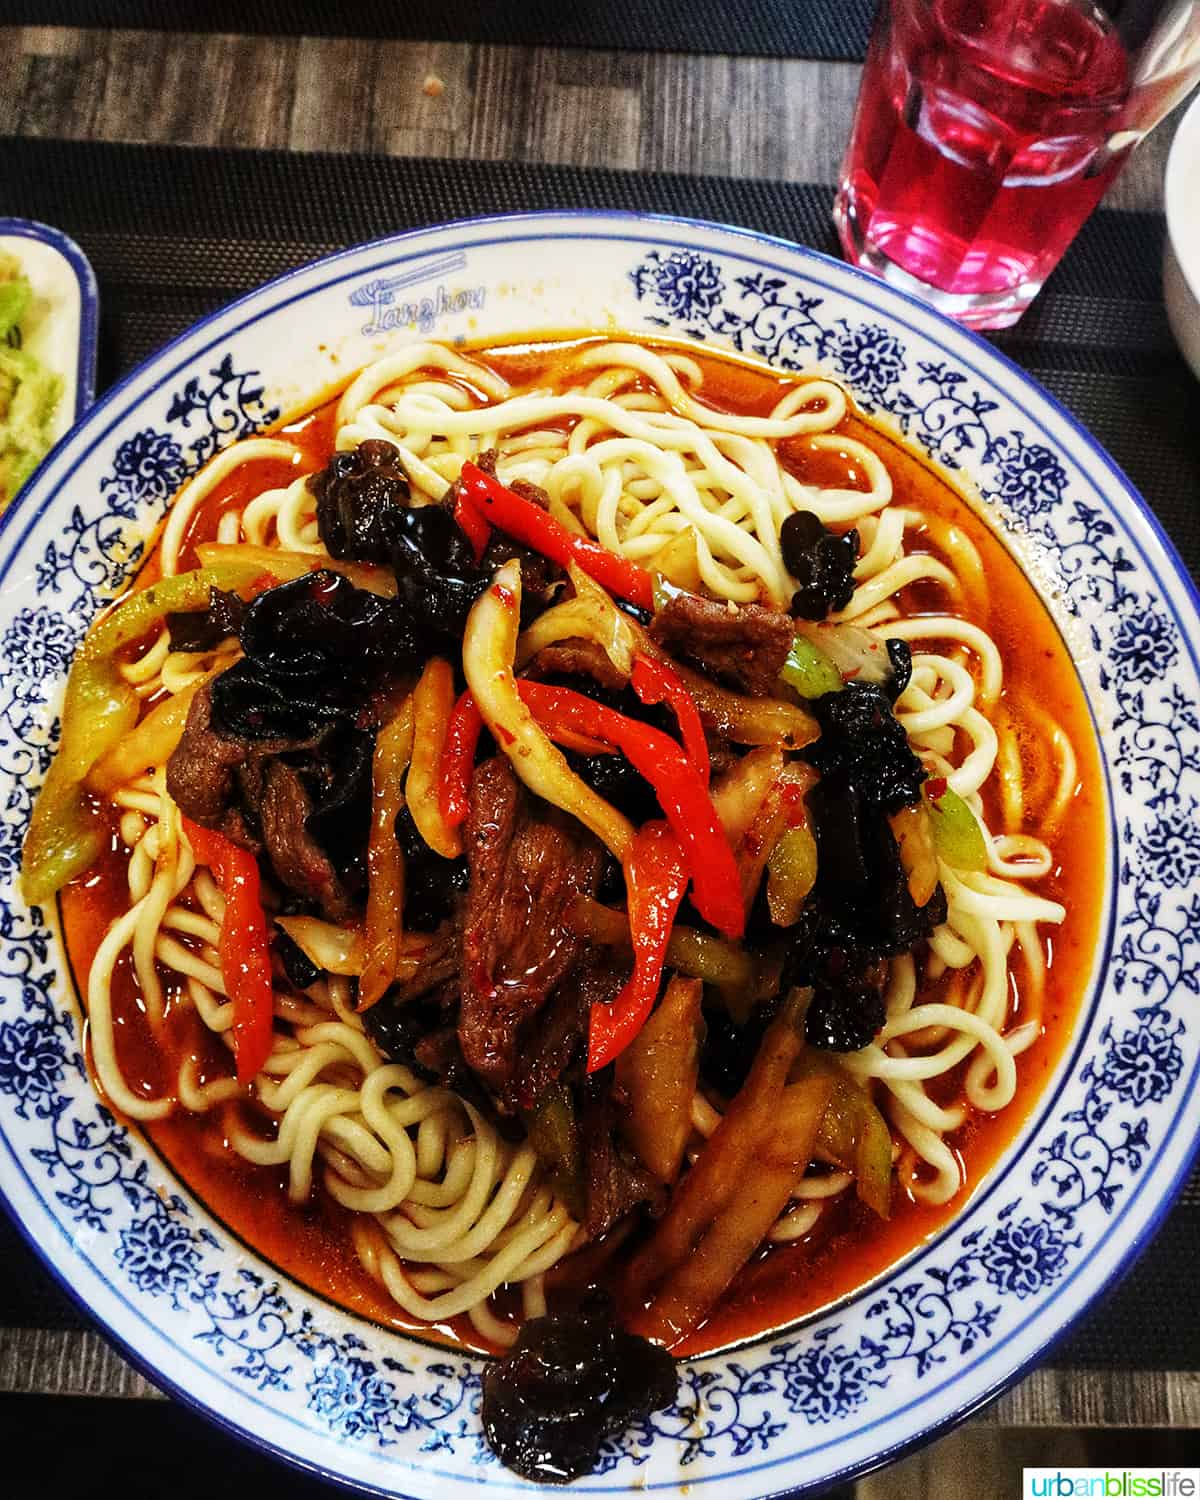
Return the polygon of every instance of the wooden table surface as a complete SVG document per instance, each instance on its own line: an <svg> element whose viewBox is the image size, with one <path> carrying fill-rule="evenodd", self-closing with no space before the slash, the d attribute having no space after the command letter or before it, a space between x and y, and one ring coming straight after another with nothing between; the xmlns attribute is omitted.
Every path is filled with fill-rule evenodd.
<svg viewBox="0 0 1200 1500"><path fill-rule="evenodd" d="M859 65L850 63L460 44L0 27L0 134L94 140L520 160L833 184L857 92ZM977 1419L991 1425L1109 1427L1200 1427L1200 1372L1038 1369ZM94 1332L0 1328L0 1392L153 1397L159 1394ZM1161 211L1163 168L1175 122L1171 120L1140 150L1108 196L1109 207ZM20 214L21 206L0 198L0 211ZM429 78L441 80L442 92L426 92Z"/></svg>
<svg viewBox="0 0 1200 1500"><path fill-rule="evenodd" d="M353 39L249 37L0 26L0 134L94 140L516 160L833 184L849 128L860 72L858 63ZM1174 123L1172 119L1143 146L1108 194L1108 207L1160 210L1164 167ZM444 86L434 98L423 87L431 75Z"/></svg>

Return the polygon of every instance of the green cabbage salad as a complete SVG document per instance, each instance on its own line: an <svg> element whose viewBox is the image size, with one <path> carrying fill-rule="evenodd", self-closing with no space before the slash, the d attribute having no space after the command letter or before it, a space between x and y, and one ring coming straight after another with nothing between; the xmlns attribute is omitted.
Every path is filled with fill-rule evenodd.
<svg viewBox="0 0 1200 1500"><path fill-rule="evenodd" d="M22 321L29 314L33 297L29 281L22 274L17 258L0 251L0 511L9 503L36 468L50 445L50 426L63 383L22 346Z"/></svg>

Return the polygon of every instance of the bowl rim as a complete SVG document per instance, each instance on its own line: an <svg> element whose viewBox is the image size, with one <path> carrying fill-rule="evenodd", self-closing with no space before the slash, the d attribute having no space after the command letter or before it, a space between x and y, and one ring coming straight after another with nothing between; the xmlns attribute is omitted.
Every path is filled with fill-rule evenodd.
<svg viewBox="0 0 1200 1500"><path fill-rule="evenodd" d="M1189 104L1177 129L1169 152L1164 178L1164 197L1168 242L1183 278L1195 301L1200 305L1200 90ZM1189 207L1192 211L1190 221L1183 217Z"/></svg>
<svg viewBox="0 0 1200 1500"><path fill-rule="evenodd" d="M299 265L209 313L146 358L105 393L95 409L96 421L133 382L210 324L320 266L333 265L364 253L428 236L483 226L537 225L538 221L580 219L626 226L666 224L742 238L751 243L778 247L789 254L879 291L877 279L826 254L774 235L685 216L604 209L576 209L482 216L431 225L355 245ZM1037 1366L1101 1294L1112 1289L1142 1253L1168 1211L1200 1152L1198 1132L1140 1229L1117 1253L1113 1267L1070 1315L1007 1373L1001 1373L968 1401L868 1459L856 1461L818 1480L821 1487L874 1469L927 1442L973 1413ZM889 286L883 295L911 305L923 319L933 319L933 332L949 330L986 352L986 362L999 362L1052 411L1118 488L1164 552L1167 565L1191 607L1200 612L1200 593L1149 505L1102 446L1057 399L1009 357L979 335L960 326L904 291ZM279 1447L271 1439L233 1421L153 1365L151 1358L138 1352L96 1312L34 1238L0 1184L0 1198L33 1251L100 1330L138 1370L210 1421L307 1473L315 1473L357 1493L401 1494L394 1486L383 1490L368 1482L340 1474ZM25 508L35 486L31 484L0 519L0 554L12 519ZM48 456L45 469L73 435L68 433Z"/></svg>

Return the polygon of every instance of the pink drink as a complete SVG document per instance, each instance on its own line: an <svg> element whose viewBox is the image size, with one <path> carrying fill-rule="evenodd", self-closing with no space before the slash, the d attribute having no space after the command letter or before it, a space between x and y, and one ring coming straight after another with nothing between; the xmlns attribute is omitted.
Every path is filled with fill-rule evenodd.
<svg viewBox="0 0 1200 1500"><path fill-rule="evenodd" d="M1131 86L1128 54L1111 24L1095 6L1067 0L886 0L872 39L835 210L845 255L853 262L914 290L973 327L1003 327L1016 321L1116 175L1132 141L1112 133Z"/></svg>

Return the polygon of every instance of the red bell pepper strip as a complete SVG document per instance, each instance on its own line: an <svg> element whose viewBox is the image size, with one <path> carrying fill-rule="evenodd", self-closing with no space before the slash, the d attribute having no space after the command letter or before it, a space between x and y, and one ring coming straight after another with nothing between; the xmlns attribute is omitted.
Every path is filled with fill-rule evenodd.
<svg viewBox="0 0 1200 1500"><path fill-rule="evenodd" d="M480 511L460 492L456 499L454 509L454 519L471 542L477 562L481 560L490 539L492 528Z"/></svg>
<svg viewBox="0 0 1200 1500"><path fill-rule="evenodd" d="M592 1074L618 1057L639 1034L653 1010L660 986L666 953L676 913L688 883L688 870L678 838L665 822L656 821L645 824L637 833L625 865L629 918L634 954L633 975L612 1003L594 1002L590 1014L587 1071Z"/></svg>
<svg viewBox="0 0 1200 1500"><path fill-rule="evenodd" d="M447 726L439 776L439 801L443 817L449 826L458 828L467 818L469 789L478 742L483 729L483 720L472 693L468 690L462 693L453 707Z"/></svg>
<svg viewBox="0 0 1200 1500"><path fill-rule="evenodd" d="M605 741L621 751L639 773L651 783L669 823L685 851L692 877L694 905L703 917L730 939L742 936L746 924L735 858L705 785L673 738L572 690L534 681L520 680L518 692L540 726L553 738L565 730Z"/></svg>
<svg viewBox="0 0 1200 1500"><path fill-rule="evenodd" d="M711 766L707 742L696 703L681 677L669 664L646 655L639 655L634 658L631 681L633 688L641 702L648 704L668 703L677 718L688 759L706 787L709 783Z"/></svg>
<svg viewBox="0 0 1200 1500"><path fill-rule="evenodd" d="M460 499L513 539L565 567L572 561L610 592L649 611L653 609L653 586L651 574L636 564L613 553L594 540L571 532L534 502L520 496L468 461L463 465L460 477Z"/></svg>
<svg viewBox="0 0 1200 1500"><path fill-rule="evenodd" d="M238 1080L244 1084L250 1082L262 1068L271 1052L273 1033L273 996L267 928L261 900L259 871L255 857L219 833L200 827L184 816L183 829L197 861L209 868L226 899L218 947L221 970L233 1010L232 1030Z"/></svg>

